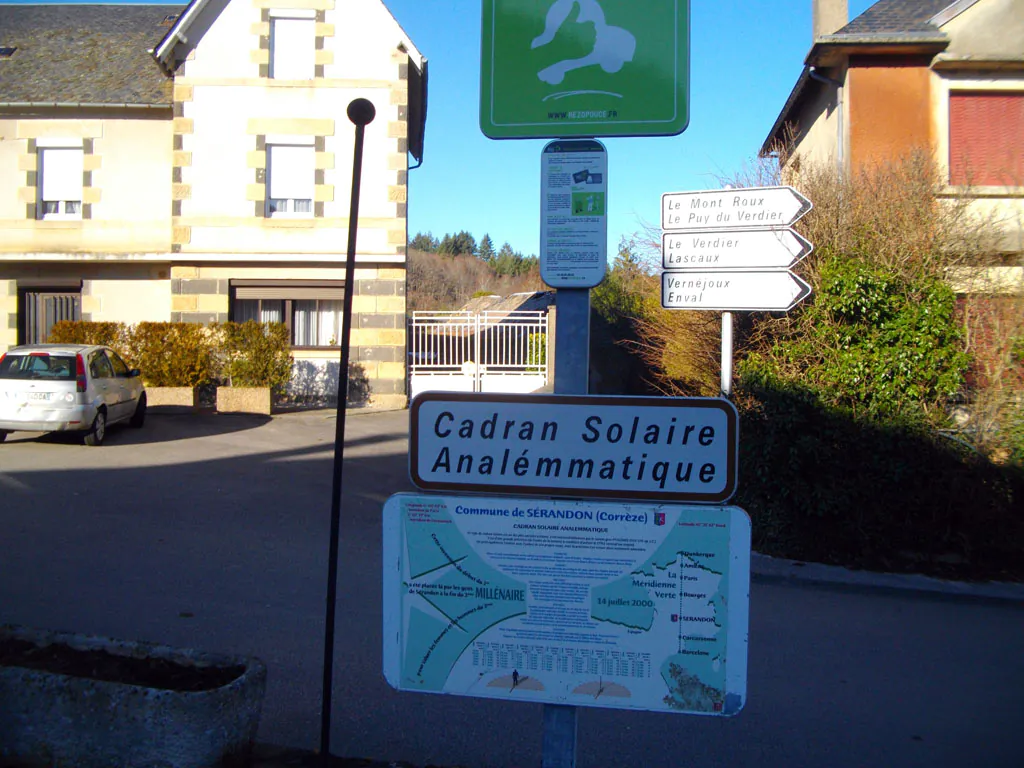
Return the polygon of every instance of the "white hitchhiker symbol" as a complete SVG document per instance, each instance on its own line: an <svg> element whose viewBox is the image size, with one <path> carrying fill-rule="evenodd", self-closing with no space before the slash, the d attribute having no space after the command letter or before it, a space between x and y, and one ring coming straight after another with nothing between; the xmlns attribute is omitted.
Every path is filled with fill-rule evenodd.
<svg viewBox="0 0 1024 768"><path fill-rule="evenodd" d="M624 28L606 25L604 12L597 0L555 0L547 14L545 31L533 40L530 48L536 48L549 44L567 19L574 5L578 4L580 8L576 23L593 22L595 30L595 42L593 52L581 58L564 60L550 66L537 73L540 79L551 84L561 83L568 71L598 64L607 73L617 73L625 63L633 60L636 47L636 37Z"/></svg>

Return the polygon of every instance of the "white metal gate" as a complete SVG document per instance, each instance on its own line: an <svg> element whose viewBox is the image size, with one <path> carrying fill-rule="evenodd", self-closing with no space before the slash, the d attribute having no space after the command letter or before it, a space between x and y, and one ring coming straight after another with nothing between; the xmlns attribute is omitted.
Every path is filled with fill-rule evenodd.
<svg viewBox="0 0 1024 768"><path fill-rule="evenodd" d="M547 337L548 317L545 311L488 311L477 313L462 311L433 312L415 311L410 322L409 364L411 397L429 390L505 393L528 393L543 387L548 381Z"/></svg>

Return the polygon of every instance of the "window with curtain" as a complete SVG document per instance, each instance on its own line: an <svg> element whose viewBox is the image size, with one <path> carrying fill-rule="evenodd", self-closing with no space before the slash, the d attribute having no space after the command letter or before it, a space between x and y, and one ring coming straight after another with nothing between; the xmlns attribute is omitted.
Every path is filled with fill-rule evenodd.
<svg viewBox="0 0 1024 768"><path fill-rule="evenodd" d="M313 204L315 180L315 152L313 146L277 144L267 146L267 199L266 216L271 217L311 217L313 213Z"/></svg>
<svg viewBox="0 0 1024 768"><path fill-rule="evenodd" d="M314 78L315 70L315 18L300 16L296 10L295 15L271 17L270 43L270 64L269 73L271 78L289 80L309 80Z"/></svg>
<svg viewBox="0 0 1024 768"><path fill-rule="evenodd" d="M344 289L340 284L317 286L291 286L281 284L255 286L241 285L232 287L231 320L238 322L254 321L263 323L282 322L288 327L292 345L296 347L336 347L341 343Z"/></svg>
<svg viewBox="0 0 1024 768"><path fill-rule="evenodd" d="M1024 91L951 91L949 103L950 121L949 153L950 185L994 186L1024 186Z"/></svg>
<svg viewBox="0 0 1024 768"><path fill-rule="evenodd" d="M83 180L83 149L79 148L56 147L39 149L39 206L40 218L81 219Z"/></svg>

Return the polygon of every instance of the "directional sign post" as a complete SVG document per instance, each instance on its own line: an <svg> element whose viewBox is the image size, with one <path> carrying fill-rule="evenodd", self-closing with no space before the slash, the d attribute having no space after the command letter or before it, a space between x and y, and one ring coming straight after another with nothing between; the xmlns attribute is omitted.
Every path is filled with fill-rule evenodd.
<svg viewBox="0 0 1024 768"><path fill-rule="evenodd" d="M810 286L788 270L811 252L814 247L789 227L814 207L809 200L790 186L779 186L668 193L662 195L663 261L662 306L671 309L722 310L722 347L721 366L722 394L728 396L731 391L733 311L788 311L811 293Z"/></svg>
<svg viewBox="0 0 1024 768"><path fill-rule="evenodd" d="M813 207L809 200L791 187L779 186L722 190L667 193L662 195L662 229L671 232L706 230L722 230L780 228L792 225Z"/></svg>
<svg viewBox="0 0 1024 768"><path fill-rule="evenodd" d="M790 269L812 252L813 247L807 240L790 228L776 229L682 233L663 233L663 268L667 270L709 269L722 270L761 268Z"/></svg>
<svg viewBox="0 0 1024 768"><path fill-rule="evenodd" d="M713 272L663 272L662 277L662 307L669 309L688 309L734 311L788 311L811 293L811 288L806 282L787 270L751 270L747 271Z"/></svg>

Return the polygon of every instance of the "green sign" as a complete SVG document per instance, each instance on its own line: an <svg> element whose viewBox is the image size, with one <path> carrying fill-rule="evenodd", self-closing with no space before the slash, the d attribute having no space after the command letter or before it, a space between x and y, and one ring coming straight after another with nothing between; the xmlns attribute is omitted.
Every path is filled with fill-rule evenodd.
<svg viewBox="0 0 1024 768"><path fill-rule="evenodd" d="M676 135L682 132L688 124L689 0L483 0L480 122L483 133L493 139Z"/></svg>

